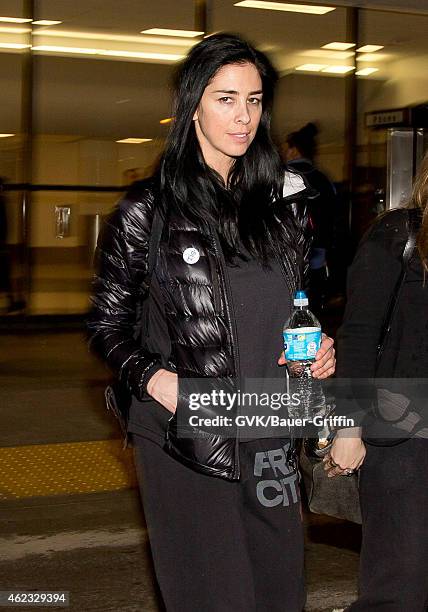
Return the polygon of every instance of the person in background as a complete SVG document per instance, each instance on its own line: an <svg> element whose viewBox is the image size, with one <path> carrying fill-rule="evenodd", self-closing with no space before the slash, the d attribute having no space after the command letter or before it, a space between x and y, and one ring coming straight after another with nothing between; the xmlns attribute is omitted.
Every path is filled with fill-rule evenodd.
<svg viewBox="0 0 428 612"><path fill-rule="evenodd" d="M127 186L129 186L133 183L143 178L144 174L142 168L136 168L130 168L123 171L123 184Z"/></svg>
<svg viewBox="0 0 428 612"><path fill-rule="evenodd" d="M302 175L316 194L308 200L311 227L313 232L313 240L310 257L309 301L311 309L317 316L322 318L322 310L326 302L328 289L328 258L333 239L334 216L337 196L334 185L325 174L315 167L314 162L317 147L316 138L318 130L314 123L308 123L298 131L292 132L286 137L285 157L288 167Z"/></svg>
<svg viewBox="0 0 428 612"><path fill-rule="evenodd" d="M0 294L4 294L7 300L5 309L6 313L17 313L25 307L25 302L22 300L15 300L12 283L11 272L12 267L10 247L7 241L8 237L8 230L7 207L6 199L4 195L4 188L5 180L0 177Z"/></svg>
<svg viewBox="0 0 428 612"><path fill-rule="evenodd" d="M383 379L377 383L377 405L385 419L363 420L363 430L358 429L336 437L325 465L331 476L339 476L360 468L360 497L363 525L358 599L346 612L425 612L428 608L428 520L428 453L427 398L423 391L428 374L428 195L428 155L426 155L416 176L412 197L408 208L394 209L380 216L362 240L349 272L347 303L344 319L338 334L337 378ZM398 299L388 335L379 358L378 349L389 303L396 300L396 285L402 271L403 251L408 239L413 217L417 232L416 246L407 265L407 272Z"/></svg>
<svg viewBox="0 0 428 612"><path fill-rule="evenodd" d="M215 34L193 46L176 75L174 121L156 177L135 183L109 218L101 235L98 252L99 266L94 286L93 311L88 324L92 348L113 370L132 395L129 424L156 574L167 612L300 612L304 606L303 537L294 442L289 436L265 439L264 432L244 442L234 425L225 437L184 420L189 408L189 385L201 379L235 393L246 380L257 378L284 381L281 332L284 320L289 316L295 289L305 282L308 247L305 206L307 189L301 176L285 171L270 136L270 116L276 73L266 57L241 38L227 34ZM332 340L325 337L311 367L314 378L325 378L334 372L334 352ZM148 279L150 241L155 233L160 237L153 276ZM215 402L198 409L197 415L215 416L224 414ZM142 303L146 333L136 339L135 327ZM237 414L235 405L227 413L230 418Z"/></svg>

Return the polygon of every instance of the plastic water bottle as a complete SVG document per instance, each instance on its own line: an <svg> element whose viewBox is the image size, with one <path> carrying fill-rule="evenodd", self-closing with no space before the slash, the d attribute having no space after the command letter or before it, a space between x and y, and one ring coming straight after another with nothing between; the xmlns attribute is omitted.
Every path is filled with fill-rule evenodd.
<svg viewBox="0 0 428 612"><path fill-rule="evenodd" d="M317 319L308 307L308 299L304 291L297 291L294 300L294 308L289 319L284 326L283 333L285 356L287 360L287 368L291 379L297 379L294 381L290 381L294 392L298 392L300 403L296 408L294 416L305 418L311 418L325 408L325 400L323 390L320 382L312 377L310 367L315 360L315 356L321 344L321 325Z"/></svg>

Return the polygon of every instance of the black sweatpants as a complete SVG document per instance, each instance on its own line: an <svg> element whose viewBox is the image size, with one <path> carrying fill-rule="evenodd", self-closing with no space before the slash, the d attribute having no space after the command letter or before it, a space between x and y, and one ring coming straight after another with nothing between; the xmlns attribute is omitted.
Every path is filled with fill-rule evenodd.
<svg viewBox="0 0 428 612"><path fill-rule="evenodd" d="M134 453L157 579L168 612L300 612L304 605L303 548L303 536L297 469L285 459L290 442L284 440L256 440L240 444L241 478L240 482L230 482L196 473L168 456L159 446L148 440L134 437Z"/></svg>
<svg viewBox="0 0 428 612"><path fill-rule="evenodd" d="M360 562L359 599L349 608L349 612L426 612L428 608L428 439L414 439L393 447L378 447L367 445L367 455L361 471L360 484L360 494L363 518L363 538Z"/></svg>

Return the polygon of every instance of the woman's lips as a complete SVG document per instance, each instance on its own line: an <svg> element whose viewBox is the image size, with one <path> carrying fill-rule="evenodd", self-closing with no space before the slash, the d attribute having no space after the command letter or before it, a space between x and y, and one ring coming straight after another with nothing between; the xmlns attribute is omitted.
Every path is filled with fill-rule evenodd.
<svg viewBox="0 0 428 612"><path fill-rule="evenodd" d="M244 143L248 142L249 137L249 133L230 133L228 134L235 142Z"/></svg>

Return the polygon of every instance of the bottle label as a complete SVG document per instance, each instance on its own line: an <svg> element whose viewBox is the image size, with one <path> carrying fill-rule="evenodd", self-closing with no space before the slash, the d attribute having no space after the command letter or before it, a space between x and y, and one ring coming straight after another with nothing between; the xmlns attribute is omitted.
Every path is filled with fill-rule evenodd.
<svg viewBox="0 0 428 612"><path fill-rule="evenodd" d="M306 298L295 298L293 301L294 306L297 307L301 307L308 306L308 299Z"/></svg>
<svg viewBox="0 0 428 612"><path fill-rule="evenodd" d="M313 360L321 344L321 329L317 327L301 327L303 328L287 329L283 332L285 356L287 360L294 361Z"/></svg>

